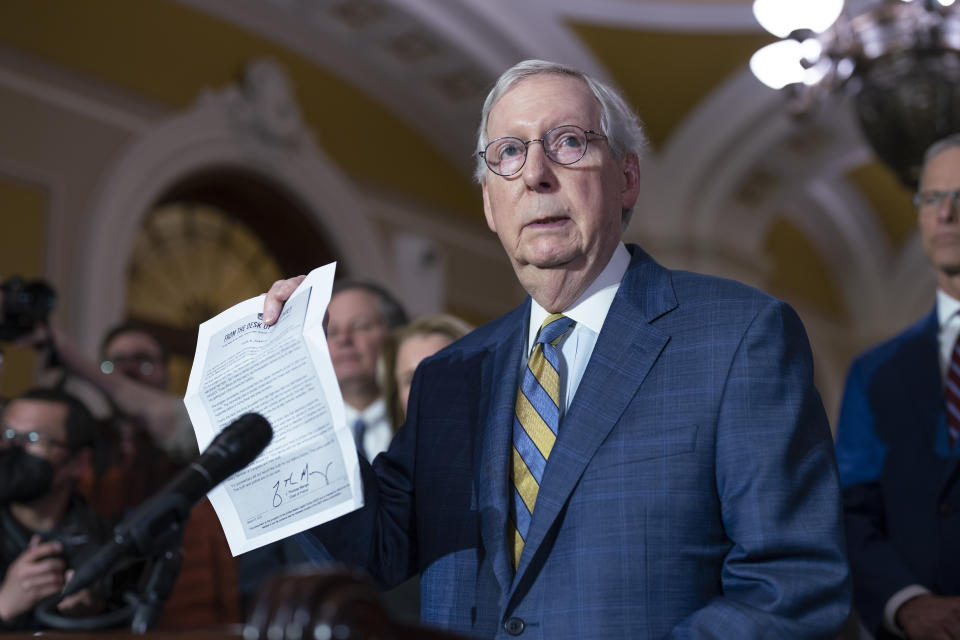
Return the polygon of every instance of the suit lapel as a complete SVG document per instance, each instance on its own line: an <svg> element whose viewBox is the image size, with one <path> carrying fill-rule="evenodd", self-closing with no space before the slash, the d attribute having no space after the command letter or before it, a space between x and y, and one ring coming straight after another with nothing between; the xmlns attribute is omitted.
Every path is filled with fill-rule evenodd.
<svg viewBox="0 0 960 640"><path fill-rule="evenodd" d="M513 578L513 570L507 548L506 529L511 496L510 452L514 411L522 353L525 347L530 304L529 300L504 320L504 331L489 346L490 356L485 360L481 393L481 405L487 412L481 419L481 446L477 448L479 457L475 468L480 470L477 491L481 522L481 534L486 553L491 555L493 571L501 587L500 594L506 594Z"/></svg>
<svg viewBox="0 0 960 640"><path fill-rule="evenodd" d="M915 400L916 424L920 427L914 437L922 440L921 445L925 450L934 452L931 461L930 478L936 483L936 490L942 490L958 468L958 459L950 455L948 450L945 402L942 377L940 369L937 308L924 321L920 331L912 342L906 344L904 349L905 361L900 369L904 386Z"/></svg>
<svg viewBox="0 0 960 640"><path fill-rule="evenodd" d="M561 422L559 436L547 463L524 549L513 585L516 589L596 451L624 412L669 339L667 335L647 324L677 306L669 273L638 248L633 248L633 259L606 318L588 365L568 412Z"/></svg>
<svg viewBox="0 0 960 640"><path fill-rule="evenodd" d="M940 426L945 425L945 409L942 380L939 367L939 350L937 334L938 328L936 310L925 321L921 331L912 344L905 345L904 353L908 361L900 370L905 387L916 400L916 406L920 419L918 423L927 427L915 436L929 442L930 448L935 446Z"/></svg>
<svg viewBox="0 0 960 640"><path fill-rule="evenodd" d="M926 411L919 424L930 425L934 432L925 431L917 435L925 439L924 445L934 448L933 460L937 489L942 492L946 489L960 467L960 458L950 451L946 415L946 402L942 375L940 369L939 341L938 337L939 327L936 307L924 323L915 348L911 350L919 361L916 366L911 368L919 373L911 377L910 382L922 411Z"/></svg>

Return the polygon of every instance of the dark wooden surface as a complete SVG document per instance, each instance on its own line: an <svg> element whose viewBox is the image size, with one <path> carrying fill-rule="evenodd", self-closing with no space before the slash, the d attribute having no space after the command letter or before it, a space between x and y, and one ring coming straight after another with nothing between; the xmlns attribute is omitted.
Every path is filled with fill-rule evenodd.
<svg viewBox="0 0 960 640"><path fill-rule="evenodd" d="M242 625L238 624L224 627L201 628L186 630L172 630L152 631L145 635L135 635L126 630L101 630L85 632L47 631L34 632L28 636L43 638L50 640L91 640L104 639L117 640L141 638L148 638L152 640L236 640L242 637Z"/></svg>
<svg viewBox="0 0 960 640"><path fill-rule="evenodd" d="M311 640L315 637L327 637L332 629L340 640L468 640L464 636L394 619L387 611L373 582L360 572L344 567L333 567L325 570L294 569L270 578L261 586L246 625L231 625L180 630L158 630L139 636L124 630L110 630L87 632L43 631L32 636L54 640L78 640L144 638L155 640L263 640L281 636L286 640Z"/></svg>

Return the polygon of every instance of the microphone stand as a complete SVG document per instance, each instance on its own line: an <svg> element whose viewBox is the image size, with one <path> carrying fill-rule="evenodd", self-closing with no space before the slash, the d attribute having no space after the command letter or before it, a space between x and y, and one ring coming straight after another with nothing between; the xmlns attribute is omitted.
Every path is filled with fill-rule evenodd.
<svg viewBox="0 0 960 640"><path fill-rule="evenodd" d="M182 529L176 532L177 526L171 525L170 535L166 537L166 542L160 545L157 554L153 556L149 576L139 594L133 598L134 610L130 627L131 632L135 634L143 634L153 627L173 589L180 572L182 564Z"/></svg>
<svg viewBox="0 0 960 640"><path fill-rule="evenodd" d="M212 488L250 463L267 445L272 437L272 428L260 414L248 413L239 417L218 434L200 457L170 480L161 491L142 505L114 529L113 539L77 568L71 580L61 591L61 598L76 593L105 576L111 574L123 559L148 558L154 560L151 574L144 587L142 597L135 601L137 611L132 630L138 633L146 631L155 620L177 577L182 561L179 549L182 543L183 527L193 506Z"/></svg>
<svg viewBox="0 0 960 640"><path fill-rule="evenodd" d="M143 575L139 577L136 591L125 591L122 595L127 604L122 609L91 617L73 618L60 615L56 609L57 598L37 609L38 618L46 625L60 630L95 630L124 624L129 619L131 632L140 635L150 630L156 622L174 587L182 566L182 545L184 524L189 517L190 505L182 496L167 494L154 501L149 518L136 518L136 511L127 523L122 523L114 533L114 552L102 562L94 563L96 576L88 574L89 578L102 578L112 574L118 565L122 568L129 565L121 560L147 560Z"/></svg>
<svg viewBox="0 0 960 640"><path fill-rule="evenodd" d="M138 595L133 596L134 612L131 622L130 631L135 634L144 634L154 625L173 589L182 567L182 550L183 530L192 505L181 495L170 493L155 497L150 505L151 517L138 517L135 511L127 528L122 526L115 534L115 541L127 549L127 554L149 558L151 562L149 575Z"/></svg>

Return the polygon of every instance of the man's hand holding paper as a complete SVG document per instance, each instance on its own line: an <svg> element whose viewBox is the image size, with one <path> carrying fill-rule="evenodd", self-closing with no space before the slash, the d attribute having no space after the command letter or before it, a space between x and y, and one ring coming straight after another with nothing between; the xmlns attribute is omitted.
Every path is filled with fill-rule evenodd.
<svg viewBox="0 0 960 640"><path fill-rule="evenodd" d="M363 505L359 466L353 438L345 423L343 403L332 367L323 330L323 318L330 299L335 263L302 276L275 283L270 294L244 301L201 325L196 355L185 399L201 450L237 416L254 410L269 420L274 432L273 442L247 468L235 474L209 494L234 555L268 544L353 511Z"/></svg>

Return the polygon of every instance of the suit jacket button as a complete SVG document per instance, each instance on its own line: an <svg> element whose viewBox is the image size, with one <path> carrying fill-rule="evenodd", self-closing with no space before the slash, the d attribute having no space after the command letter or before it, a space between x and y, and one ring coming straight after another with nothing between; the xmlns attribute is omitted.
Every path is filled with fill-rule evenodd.
<svg viewBox="0 0 960 640"><path fill-rule="evenodd" d="M517 636L523 633L525 627L525 623L521 618L515 617L510 617L504 624L504 628L507 633L514 636Z"/></svg>
<svg viewBox="0 0 960 640"><path fill-rule="evenodd" d="M942 516L950 516L953 512L953 506L949 504L940 504L939 507L939 514Z"/></svg>

